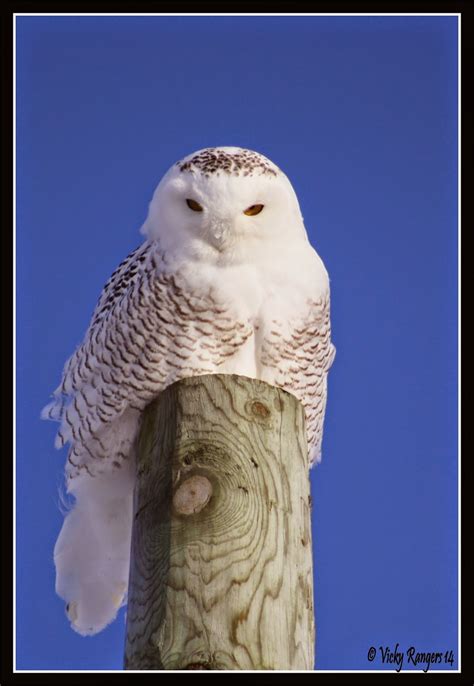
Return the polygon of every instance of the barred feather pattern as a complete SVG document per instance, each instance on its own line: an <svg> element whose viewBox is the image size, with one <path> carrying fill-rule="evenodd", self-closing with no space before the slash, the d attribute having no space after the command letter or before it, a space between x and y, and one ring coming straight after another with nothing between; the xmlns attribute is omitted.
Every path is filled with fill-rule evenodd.
<svg viewBox="0 0 474 686"><path fill-rule="evenodd" d="M172 383L187 376L219 372L227 360L256 335L251 321L235 320L227 307L219 304L210 292L197 295L187 290L184 278L167 270L166 261L153 246L146 242L126 258L108 281L100 298L84 340L65 365L62 381L51 402L44 410L43 417L60 421L56 442L58 449L70 441L67 472L69 479L85 470L91 477L112 466L118 469L128 459L138 426L140 413L157 394ZM327 294L308 302L306 318L295 319L289 335L287 321L273 319L261 343L258 376L296 395L305 406L308 438L312 461L319 459L326 397L326 375L334 357L334 347L330 341L329 298Z"/></svg>
<svg viewBox="0 0 474 686"><path fill-rule="evenodd" d="M335 356L335 348L331 341L329 293L327 292L317 300L310 300L308 304L307 317L293 322L289 335L284 333L288 328L288 323L278 319L272 319L270 331L263 341L260 360L263 371L262 378L296 396L302 403L305 409L306 428L309 450L310 465L320 461L324 419L327 395L327 374Z"/></svg>

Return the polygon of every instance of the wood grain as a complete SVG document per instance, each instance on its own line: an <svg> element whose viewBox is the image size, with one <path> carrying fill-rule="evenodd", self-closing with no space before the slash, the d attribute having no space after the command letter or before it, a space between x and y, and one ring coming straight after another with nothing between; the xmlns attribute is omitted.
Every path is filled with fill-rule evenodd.
<svg viewBox="0 0 474 686"><path fill-rule="evenodd" d="M207 375L185 379L167 388L145 411L139 442L125 653L125 669L208 669L212 670L267 669L314 669L314 631L309 481L303 407L296 398L282 390L255 379L233 375Z"/></svg>

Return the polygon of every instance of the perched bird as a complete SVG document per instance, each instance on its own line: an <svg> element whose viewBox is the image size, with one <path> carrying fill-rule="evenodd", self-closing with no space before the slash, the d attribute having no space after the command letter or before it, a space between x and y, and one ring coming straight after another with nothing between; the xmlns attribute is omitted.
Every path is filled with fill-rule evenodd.
<svg viewBox="0 0 474 686"><path fill-rule="evenodd" d="M75 497L74 508L67 514L54 551L57 593L66 601L67 613L74 629L84 635L99 632L115 618L118 608L126 602L129 568L135 459L134 446L144 408L167 386L185 377L214 373L244 375L262 380L294 394L304 404L310 464L320 460L322 435L327 392L327 374L336 352L330 338L329 279L322 261L309 242L297 198L287 176L263 154L235 147L201 149L173 165L156 188L141 232L146 238L117 268L105 285L82 343L65 364L61 383L41 416L60 422L55 447L69 446L66 468L67 491Z"/></svg>

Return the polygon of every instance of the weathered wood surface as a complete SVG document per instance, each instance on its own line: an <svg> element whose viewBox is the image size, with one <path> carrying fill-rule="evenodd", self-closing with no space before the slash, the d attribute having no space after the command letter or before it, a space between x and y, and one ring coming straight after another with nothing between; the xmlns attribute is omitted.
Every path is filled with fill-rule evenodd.
<svg viewBox="0 0 474 686"><path fill-rule="evenodd" d="M209 669L213 670L266 669L314 669L314 630L309 480L303 409L296 397L260 381L236 375L207 375L185 379L169 387L145 411L139 445L125 651L125 669Z"/></svg>

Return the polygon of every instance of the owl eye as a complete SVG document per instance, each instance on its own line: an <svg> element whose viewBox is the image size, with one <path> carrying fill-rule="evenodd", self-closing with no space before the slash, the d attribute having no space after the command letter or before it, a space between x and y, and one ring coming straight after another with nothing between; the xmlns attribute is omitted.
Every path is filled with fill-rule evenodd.
<svg viewBox="0 0 474 686"><path fill-rule="evenodd" d="M258 214L263 210L264 206L263 204L256 204L249 206L245 211L244 209L244 214L248 216L254 216Z"/></svg>
<svg viewBox="0 0 474 686"><path fill-rule="evenodd" d="M203 207L196 201L192 199L187 198L186 201L187 204L190 209L196 212L201 212L203 211Z"/></svg>

